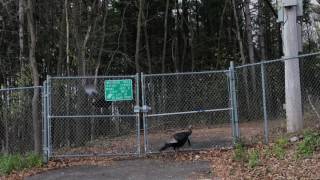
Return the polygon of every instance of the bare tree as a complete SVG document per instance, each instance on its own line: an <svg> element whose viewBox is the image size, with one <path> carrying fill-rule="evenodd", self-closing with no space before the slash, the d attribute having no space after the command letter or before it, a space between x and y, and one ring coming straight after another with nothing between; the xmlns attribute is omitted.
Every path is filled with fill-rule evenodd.
<svg viewBox="0 0 320 180"><path fill-rule="evenodd" d="M99 49L98 58L96 64L95 73L95 77L99 76L98 75L98 72L101 64L101 60L104 47L105 40L106 34L106 27L108 12L108 5L109 1L107 1L109 0L105 1L105 13L103 17L102 28L102 32L100 45ZM94 85L95 88L97 85L97 78L95 78Z"/></svg>
<svg viewBox="0 0 320 180"><path fill-rule="evenodd" d="M220 23L218 37L217 43L218 49L218 54L216 67L218 67L220 62L222 59L221 44L221 39L223 32L223 30L224 18L227 7L229 1L226 0L224 4L224 6L221 17L220 18Z"/></svg>
<svg viewBox="0 0 320 180"><path fill-rule="evenodd" d="M233 9L233 14L234 16L236 29L237 39L240 51L241 59L242 64L246 64L244 49L242 40L241 33L239 25L238 12L237 14L236 0L231 0ZM245 95L247 108L248 112L250 108L249 90L248 79L248 73L247 68L243 68L243 72Z"/></svg>
<svg viewBox="0 0 320 180"><path fill-rule="evenodd" d="M144 12L142 15L144 24L144 36L146 49L148 64L148 73L151 74L152 72L152 62L150 48L149 42L148 27L147 19L148 15L148 4L147 7L147 12L145 16Z"/></svg>
<svg viewBox="0 0 320 180"><path fill-rule="evenodd" d="M25 5L24 1L26 0L19 0L19 12L18 10L19 18L19 58L21 69L24 67L24 21L25 23L24 18L24 3Z"/></svg>
<svg viewBox="0 0 320 180"><path fill-rule="evenodd" d="M140 44L141 30L142 13L143 9L143 2L144 4L143 0L139 0L139 10L137 20L137 26L136 43L135 60L135 64L137 74L138 73L140 72L139 57Z"/></svg>
<svg viewBox="0 0 320 180"><path fill-rule="evenodd" d="M32 71L33 85L35 86L39 86L39 76L36 59L35 57L36 43L36 36L34 20L33 15L33 0L27 0L27 18L28 22L29 40L30 38L29 45L29 58L30 64ZM39 88L34 88L34 92L32 100L32 116L33 120L34 138L34 149L36 153L40 153L41 151L41 140L40 121L38 112L39 108L38 106L39 100L39 94L40 96Z"/></svg>
<svg viewBox="0 0 320 180"><path fill-rule="evenodd" d="M263 13L264 5L264 0L259 0L258 3L258 20L259 28L258 32L259 36L259 45L260 49L261 59L266 60L267 56L266 58L265 40L264 35L265 35L264 30L265 32L265 25Z"/></svg>
<svg viewBox="0 0 320 180"><path fill-rule="evenodd" d="M245 22L247 38L248 49L249 59L250 63L254 63L255 62L254 49L252 30L251 22L250 5L250 0L244 0L244 8ZM256 92L256 81L255 68L253 65L250 69L251 72L252 82L254 92Z"/></svg>
<svg viewBox="0 0 320 180"><path fill-rule="evenodd" d="M161 68L162 66L161 70L162 68L161 72L164 73L165 71L165 64L167 43L167 30L168 18L169 4L169 0L166 0L165 18L164 21L164 35L163 42L162 57L161 61L162 65Z"/></svg>
<svg viewBox="0 0 320 180"><path fill-rule="evenodd" d="M68 9L69 5L68 4L68 0L65 0L65 5L64 3L65 11L65 15L66 31L66 56L67 76L70 76L70 35L69 30L70 32L69 27L69 13Z"/></svg>

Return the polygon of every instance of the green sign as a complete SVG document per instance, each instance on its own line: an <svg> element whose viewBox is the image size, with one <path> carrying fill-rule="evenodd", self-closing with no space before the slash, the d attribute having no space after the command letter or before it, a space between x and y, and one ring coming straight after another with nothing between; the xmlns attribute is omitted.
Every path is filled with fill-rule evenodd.
<svg viewBox="0 0 320 180"><path fill-rule="evenodd" d="M129 100L133 100L133 93L132 80L130 79L124 79L122 80L106 80L105 83L105 100L108 101L120 101Z"/></svg>

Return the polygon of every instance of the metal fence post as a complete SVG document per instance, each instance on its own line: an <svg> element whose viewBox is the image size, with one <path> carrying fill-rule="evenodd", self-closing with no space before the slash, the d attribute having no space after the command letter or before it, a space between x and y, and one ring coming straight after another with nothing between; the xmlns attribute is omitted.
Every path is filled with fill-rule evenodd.
<svg viewBox="0 0 320 180"><path fill-rule="evenodd" d="M140 111L136 113L137 117L136 116L137 124L137 152L139 156L141 155L140 140L140 114L141 112ZM136 106L140 106L140 86L139 79L140 81L139 74L139 73L137 73L136 76Z"/></svg>
<svg viewBox="0 0 320 180"><path fill-rule="evenodd" d="M231 123L232 131L233 143L235 143L235 121L234 119L233 106L232 90L231 86L232 88L231 73L230 67L229 70L227 74L228 80L228 87L229 95L230 111Z"/></svg>
<svg viewBox="0 0 320 180"><path fill-rule="evenodd" d="M47 113L47 135L48 151L48 157L49 159L52 155L52 146L51 137L52 139L51 134L51 114L52 116L51 111L51 82L50 78L51 78L48 74L47 79L47 89L46 87L47 91L46 93L47 95L47 111L46 109Z"/></svg>
<svg viewBox="0 0 320 180"><path fill-rule="evenodd" d="M147 146L148 146L147 137L147 124L146 117L147 113L145 112L143 112L143 121L144 137L144 153L146 154L148 149ZM145 74L141 73L141 91L142 105L141 105L142 107L146 106L145 88L145 84L144 75Z"/></svg>
<svg viewBox="0 0 320 180"><path fill-rule="evenodd" d="M43 148L43 160L46 164L47 163L49 158L48 157L48 146L47 137L48 133L47 128L47 95L47 81L44 81L44 84L42 90L42 104L43 122L42 126Z"/></svg>
<svg viewBox="0 0 320 180"><path fill-rule="evenodd" d="M231 98L232 114L232 118L234 126L234 140L239 140L240 136L240 133L238 121L238 112L237 107L238 109L237 102L237 96L236 85L235 72L234 63L232 60L230 63L230 69L229 67L230 73L230 82Z"/></svg>
<svg viewBox="0 0 320 180"><path fill-rule="evenodd" d="M260 67L261 67L261 76L262 92L263 109L264 121L264 130L265 142L267 145L268 141L268 119L267 112L266 99L266 95L265 78L265 70L264 63L262 63Z"/></svg>

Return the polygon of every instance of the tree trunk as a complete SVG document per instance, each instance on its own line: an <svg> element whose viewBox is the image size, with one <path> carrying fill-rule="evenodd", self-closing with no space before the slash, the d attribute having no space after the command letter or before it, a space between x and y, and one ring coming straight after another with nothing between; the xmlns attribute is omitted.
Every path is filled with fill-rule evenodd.
<svg viewBox="0 0 320 180"><path fill-rule="evenodd" d="M64 38L65 26L64 20L65 16L65 12L64 11L59 27L60 25L59 42L59 52L57 62L56 71L56 75L59 76L63 76L64 72L63 63L65 57L64 54L65 36Z"/></svg>
<svg viewBox="0 0 320 180"><path fill-rule="evenodd" d="M180 19L181 17L179 11L180 10L179 5L179 1L177 0L175 2L175 8L177 13L175 17L175 31L174 44L175 46L174 51L174 55L172 59L173 60L174 70L176 72L178 72L179 67L179 62L181 62L180 56L181 54L181 47L180 49L181 41L181 30Z"/></svg>
<svg viewBox="0 0 320 180"><path fill-rule="evenodd" d="M145 43L147 56L148 66L148 73L151 74L152 72L152 63L150 51L149 39L148 32L147 23L147 19L148 15L145 16L143 12L142 17L143 15L144 29L144 33Z"/></svg>
<svg viewBox="0 0 320 180"><path fill-rule="evenodd" d="M33 13L33 1L31 0L27 0L27 14L28 26L30 42L29 43L29 59L32 70L33 85L35 86L39 86L39 76L36 59L35 60L36 39L36 35L34 22ZM39 88L34 88L34 92L32 100L32 116L33 120L34 140L34 151L39 154L40 154L41 150L41 135L39 113L39 106L38 108L39 102L39 94L40 96Z"/></svg>
<svg viewBox="0 0 320 180"><path fill-rule="evenodd" d="M190 40L190 45L191 53L190 51L191 55L191 71L192 73L195 69L195 63L194 54L195 56L194 49L194 32L192 28L190 28L190 35L191 33Z"/></svg>
<svg viewBox="0 0 320 180"><path fill-rule="evenodd" d="M221 44L221 39L223 32L224 17L228 3L229 1L226 0L224 4L224 6L221 17L220 16L220 21L219 30L217 43L218 49L218 55L216 64L216 68L218 68L221 60L222 60Z"/></svg>
<svg viewBox="0 0 320 180"><path fill-rule="evenodd" d="M179 71L182 72L183 72L185 68L184 67L185 62L188 61L189 58L188 53L190 39L189 38L190 31L189 30L189 15L188 11L189 9L187 0L182 0L182 11L181 32L183 43L183 49L180 63L180 67Z"/></svg>
<svg viewBox="0 0 320 180"><path fill-rule="evenodd" d="M106 25L108 13L108 2L109 4L108 0L104 3L106 3L105 14L103 18L102 31L101 41L100 44L98 57L95 70L95 77L99 76L98 75L99 70L101 63L101 59L104 48L104 45L106 33ZM98 86L97 85L97 78L95 78L94 83L94 87Z"/></svg>
<svg viewBox="0 0 320 180"><path fill-rule="evenodd" d="M169 4L169 0L166 0L165 18L164 21L164 35L163 44L162 55L162 59L161 61L162 65L161 72L164 73L165 71L165 64L166 54L167 38L167 30L168 18Z"/></svg>
<svg viewBox="0 0 320 180"><path fill-rule="evenodd" d="M87 44L91 34L92 26L91 22L95 20L91 18L91 14L88 15L87 24L87 28L84 37L82 33L79 31L81 26L85 23L80 20L78 16L81 11L83 1L77 1L72 9L72 20L69 22L73 22L74 27L72 28L73 32L73 37L75 38L75 42L77 50L77 54L76 57L79 62L78 69L78 75L83 76L87 75L87 65L86 56ZM90 126L90 122L86 121L85 118L78 118L75 123L75 145L83 145L86 141L90 139ZM88 109L88 105L86 99L85 92L80 90L77 94L77 103L76 108L79 113L84 111ZM86 79L81 79L81 85L78 85L79 89L86 85ZM91 6L94 10L97 2L98 1L93 1Z"/></svg>
<svg viewBox="0 0 320 180"><path fill-rule="evenodd" d="M105 39L106 33L106 25L108 13L108 1L109 0L105 1L105 13L103 19L102 29L102 33L100 45L99 51L96 68L95 69L95 73L94 86L96 89L97 85L97 78L99 70L101 63L101 59L103 51ZM91 118L90 125L91 123L91 127L90 138L92 142L95 138L96 130L96 122L94 118ZM92 112L96 112L95 111L92 107Z"/></svg>
<svg viewBox="0 0 320 180"><path fill-rule="evenodd" d="M263 1L265 0L259 0L259 10L258 15L259 31L258 29L259 37L260 52L261 56L260 54L262 60L266 60L267 56L266 58L265 40L264 35L265 35L264 31L265 33L265 25L263 13L264 6L263 5Z"/></svg>
<svg viewBox="0 0 320 180"><path fill-rule="evenodd" d="M244 64L246 63L245 58L243 44L241 36L241 31L240 31L238 15L236 7L235 0L231 0L233 8L233 13L235 21L236 29L237 38L239 46L241 58L242 64ZM248 73L247 68L243 68L243 78L244 82L245 96L247 108L247 112L250 112L250 107L249 92L248 77Z"/></svg>
<svg viewBox="0 0 320 180"><path fill-rule="evenodd" d="M139 0L139 11L137 21L137 26L136 43L135 60L135 64L137 74L138 73L140 73L139 55L140 45L141 29L142 14L143 8L143 0Z"/></svg>
<svg viewBox="0 0 320 180"><path fill-rule="evenodd" d="M67 72L67 76L70 76L70 47L69 49L70 42L69 25L68 4L68 0L65 0L65 15L66 31L66 63L67 69L66 67Z"/></svg>
<svg viewBox="0 0 320 180"><path fill-rule="evenodd" d="M69 5L68 0L65 0L65 5L64 3L65 9L65 15L66 33L66 72L67 76L70 76L70 38L70 34L69 25L70 27L69 20ZM70 121L67 121L65 131L66 143L68 147L71 145L71 125ZM68 116L70 112L70 104L71 89L69 85L67 85L66 88L66 96L67 94L66 101L66 109Z"/></svg>
<svg viewBox="0 0 320 180"><path fill-rule="evenodd" d="M252 32L251 20L250 9L250 0L245 0L245 9L244 7L245 20L247 39L248 49L249 59L250 63L255 63L254 48ZM256 79L255 70L255 66L253 66L250 68L252 80L252 84L254 93L256 93L257 86L256 85Z"/></svg>
<svg viewBox="0 0 320 180"><path fill-rule="evenodd" d="M25 61L24 63L24 0L19 0L19 13L18 11L19 17L19 54L20 68L23 69Z"/></svg>

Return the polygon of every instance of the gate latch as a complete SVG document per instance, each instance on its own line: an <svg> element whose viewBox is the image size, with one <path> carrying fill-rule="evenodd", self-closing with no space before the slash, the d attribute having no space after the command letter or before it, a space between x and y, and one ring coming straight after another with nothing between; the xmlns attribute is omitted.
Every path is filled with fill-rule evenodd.
<svg viewBox="0 0 320 180"><path fill-rule="evenodd" d="M137 113L141 112L146 113L150 110L151 110L151 107L146 105L142 105L144 106L135 106L134 108L134 112Z"/></svg>

